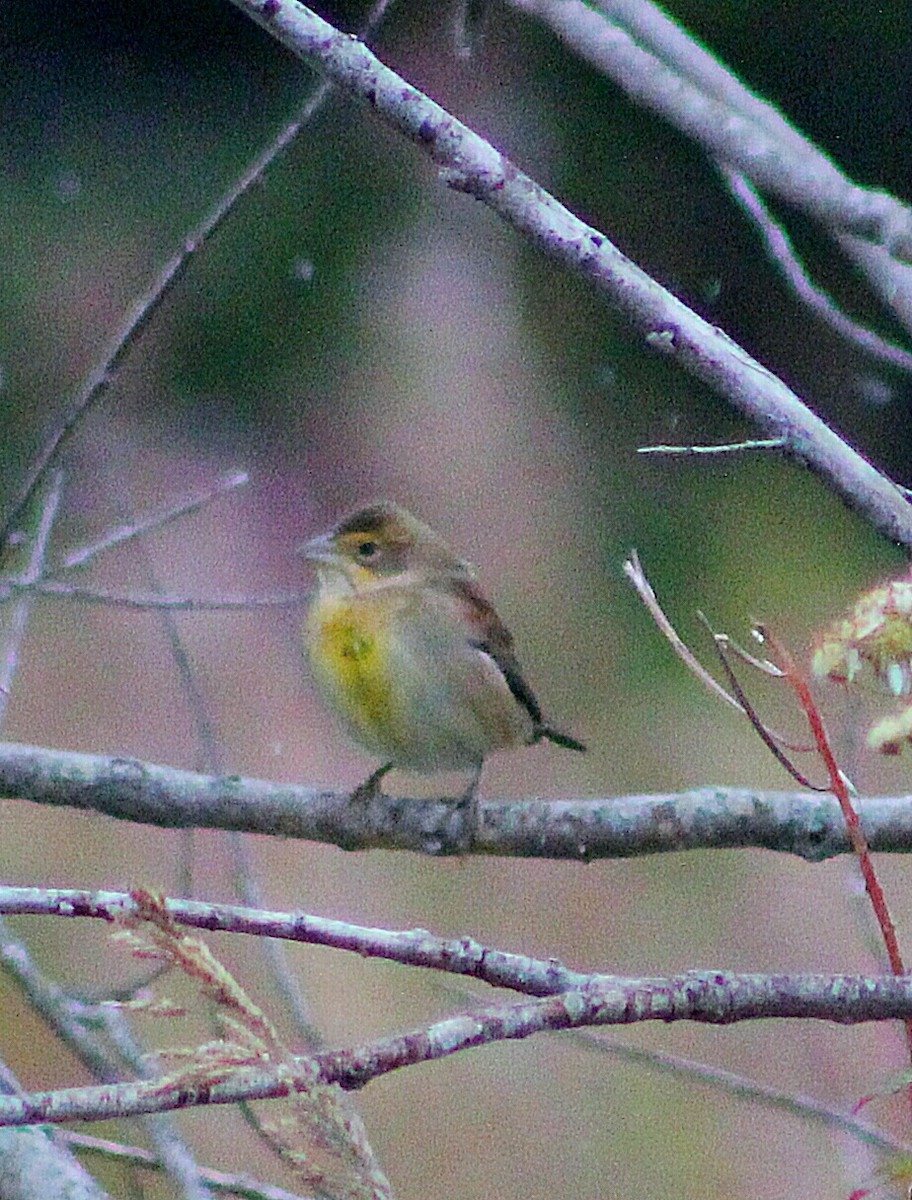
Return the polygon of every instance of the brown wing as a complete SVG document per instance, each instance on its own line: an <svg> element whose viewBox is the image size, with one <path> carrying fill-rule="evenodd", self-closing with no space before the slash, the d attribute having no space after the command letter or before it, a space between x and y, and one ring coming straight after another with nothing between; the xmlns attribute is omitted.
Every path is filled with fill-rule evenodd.
<svg viewBox="0 0 912 1200"><path fill-rule="evenodd" d="M522 675L522 670L514 652L512 636L491 605L472 581L453 581L453 586L465 602L465 613L474 630L474 635L470 635L470 644L490 656L503 674L513 696L527 710L538 732L543 723L542 712L534 694Z"/></svg>
<svg viewBox="0 0 912 1200"><path fill-rule="evenodd" d="M565 748L585 752L586 746L574 738L545 724L541 709L533 692L523 676L521 667L513 649L513 638L493 607L486 599L474 582L467 580L454 580L452 585L465 602L465 612L469 622L477 632L477 636L470 636L470 644L490 656L502 673L513 696L528 712L533 722L535 740L545 738Z"/></svg>

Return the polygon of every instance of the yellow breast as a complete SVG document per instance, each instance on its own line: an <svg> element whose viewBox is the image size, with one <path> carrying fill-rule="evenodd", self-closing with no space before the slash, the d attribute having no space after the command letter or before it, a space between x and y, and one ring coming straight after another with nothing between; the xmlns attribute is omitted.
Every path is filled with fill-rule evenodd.
<svg viewBox="0 0 912 1200"><path fill-rule="evenodd" d="M316 681L327 702L350 726L358 741L382 754L386 752L391 740L395 740L393 727L393 705L388 650L388 631L382 628L376 607L354 598L318 598L309 615L307 633L309 654Z"/></svg>
<svg viewBox="0 0 912 1200"><path fill-rule="evenodd" d="M309 613L306 635L314 679L325 700L347 726L355 741L385 760L415 771L457 770L478 766L490 751L528 743L532 731L530 715L515 699L499 667L466 636L466 629L451 605L437 602L434 592L392 587L341 593L322 586Z"/></svg>

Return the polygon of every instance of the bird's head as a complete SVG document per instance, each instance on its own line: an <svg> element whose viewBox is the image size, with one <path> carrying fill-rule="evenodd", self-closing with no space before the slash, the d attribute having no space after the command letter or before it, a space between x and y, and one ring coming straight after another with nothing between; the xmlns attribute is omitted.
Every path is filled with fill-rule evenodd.
<svg viewBox="0 0 912 1200"><path fill-rule="evenodd" d="M384 501L360 509L344 519L329 532L312 539L300 548L301 555L316 564L322 583L344 583L356 592L387 583L426 580L435 578L470 579L473 574L468 564L456 556L435 532L404 509L392 502Z"/></svg>

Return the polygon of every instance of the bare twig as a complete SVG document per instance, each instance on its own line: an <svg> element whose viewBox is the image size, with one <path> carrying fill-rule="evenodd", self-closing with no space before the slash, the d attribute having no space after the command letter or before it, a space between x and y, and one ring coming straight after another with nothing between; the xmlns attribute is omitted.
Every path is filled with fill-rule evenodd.
<svg viewBox="0 0 912 1200"><path fill-rule="evenodd" d="M161 1167L161 1163L154 1153L140 1147L127 1145L71 1130L57 1130L54 1138L76 1149L95 1154L107 1159L155 1169ZM243 1200L310 1200L295 1193L258 1181L249 1176L222 1172L200 1167L200 1177L213 1191L239 1197Z"/></svg>
<svg viewBox="0 0 912 1200"><path fill-rule="evenodd" d="M124 1069L124 1061L115 1062L110 1043L102 1034L103 1019L99 1017L98 1010L79 1001L38 969L27 946L9 930L5 921L0 920L0 964L19 987L34 1012L47 1021L56 1034L79 1058L89 1068L95 1080L113 1082Z"/></svg>
<svg viewBox="0 0 912 1200"><path fill-rule="evenodd" d="M912 332L911 209L886 192L860 187L842 173L832 159L798 131L773 106L755 94L648 0L604 0L592 5L579 0L507 0L511 5L544 21L584 60L613 79L631 99L648 107L701 146L710 156L739 170L761 189L781 198L817 219L862 271L884 305Z"/></svg>
<svg viewBox="0 0 912 1200"><path fill-rule="evenodd" d="M311 1049L321 1049L325 1043L322 1033L313 1020L298 974L291 969L285 949L277 939L266 939L262 944L262 951L275 983L276 993L282 998L302 1043ZM263 894L249 841L239 832L232 832L231 847L235 870L236 893L247 907L262 907Z"/></svg>
<svg viewBox="0 0 912 1200"><path fill-rule="evenodd" d="M47 579L34 582L0 580L0 599L3 593L37 594L82 602L144 611L151 610L186 611L191 612L245 610L264 608L286 608L305 605L311 597L305 593L284 593L252 597L218 597L206 599L166 595L112 592L83 587L59 580Z"/></svg>
<svg viewBox="0 0 912 1200"><path fill-rule="evenodd" d="M654 590L645 574L636 551L632 551L623 565L624 572L632 583L653 619L680 659L696 678L700 680L708 690L742 713L746 715L744 707L735 697L724 689L718 682L699 662L677 633L658 601Z"/></svg>
<svg viewBox="0 0 912 1200"><path fill-rule="evenodd" d="M9 578L21 584L25 592L12 604L3 632L0 662L0 724L4 719L31 610L32 599L27 593L42 573L52 530L57 514L62 494L63 474L59 470L51 476L42 494L35 491L35 512L26 515L29 527L23 535L23 544L6 549L7 569ZM17 570L17 559L22 560L21 570Z"/></svg>
<svg viewBox="0 0 912 1200"><path fill-rule="evenodd" d="M247 484L249 480L247 473L238 471L227 474L203 492L184 501L174 503L109 529L98 539L68 552L50 571L52 575L82 567L101 553L127 541L156 532L175 520L194 513L231 491Z"/></svg>
<svg viewBox="0 0 912 1200"><path fill-rule="evenodd" d="M827 792L827 788L812 784L794 765L780 747L778 737L766 727L740 684L728 658L729 639L723 634L716 634L703 613L698 614L712 637L720 662L735 696L755 731L780 765L801 786L815 792Z"/></svg>
<svg viewBox="0 0 912 1200"><path fill-rule="evenodd" d="M762 450L787 448L787 440L783 438L772 438L770 439L751 439L738 442L713 445L673 445L663 444L639 447L636 453L687 456L717 455Z"/></svg>
<svg viewBox="0 0 912 1200"><path fill-rule="evenodd" d="M891 969L897 977L904 977L906 972L895 926L871 854L871 849L845 777L836 760L822 717L811 693L807 680L783 645L767 633L766 638L807 718L820 756L829 775L831 790L838 800L878 926ZM912 1018L907 1018L904 1023L908 1053L912 1059ZM908 1092L908 1099L912 1104L912 1086Z"/></svg>
<svg viewBox="0 0 912 1200"><path fill-rule="evenodd" d="M698 88L710 98L723 102L727 108L763 128L770 138L781 144L789 146L797 153L806 150L808 140L773 106L753 93L708 50L693 38L661 8L649 0L594 0L591 7L600 12L611 22L626 29L641 47L646 48L662 62L673 68L678 75ZM535 15L546 16L543 5L538 4ZM518 0L522 7L528 7L526 0Z"/></svg>
<svg viewBox="0 0 912 1200"><path fill-rule="evenodd" d="M871 847L849 788L846 777L838 765L818 707L813 698L807 680L783 645L766 630L764 636L795 694L807 718L820 756L829 777L831 790L838 800L853 850L857 858L880 930L891 968L898 975L905 975L905 970L895 928L871 859ZM912 1050L912 1024L908 1029L910 1048Z"/></svg>
<svg viewBox="0 0 912 1200"><path fill-rule="evenodd" d="M201 763L213 774L225 775L225 761L215 723L207 700L199 684L173 609L163 607L158 613L159 622L168 643L173 662L194 723ZM288 962L285 946L273 938L260 941L260 951L275 984L277 995L283 998L301 1037L309 1047L316 1048L322 1044L318 1029L310 1020L302 989ZM260 904L260 889L255 877L253 859L242 833L232 830L229 835L235 870L235 885L237 893L246 904L253 906ZM193 856L193 829L184 830L186 840L182 873L185 879L184 894L191 895ZM243 1114L259 1136L264 1136L261 1124L247 1105L242 1107ZM157 586L150 563L146 563L151 585ZM160 1146L160 1155L167 1160Z"/></svg>
<svg viewBox="0 0 912 1200"><path fill-rule="evenodd" d="M833 1131L846 1134L860 1142L891 1154L907 1154L912 1152L912 1145L893 1137L887 1132L862 1120L858 1116L844 1112L814 1097L788 1090L771 1087L758 1081L712 1065L613 1040L587 1031L577 1031L564 1036L588 1048L621 1060L673 1075L677 1078L689 1078L731 1095L784 1111L789 1114L820 1123Z"/></svg>
<svg viewBox="0 0 912 1200"><path fill-rule="evenodd" d="M327 99L331 88L327 83L320 83L296 115L265 150L261 152L162 268L145 293L135 303L120 330L115 334L101 358L78 390L74 400L32 463L18 495L0 528L0 546L7 541L48 469L56 463L64 446L90 409L99 403L113 382L117 371L150 323L164 300L185 273L194 257L205 245L233 211L241 198L253 188ZM377 0L364 29L364 36L370 36L384 16L392 0Z"/></svg>
<svg viewBox="0 0 912 1200"><path fill-rule="evenodd" d="M757 191L741 172L722 164L720 171L732 195L754 224L762 237L769 257L775 263L798 298L824 323L849 343L878 361L907 372L912 371L912 353L891 343L847 316L824 291L812 282L797 255L785 230L773 217Z"/></svg>
<svg viewBox="0 0 912 1200"><path fill-rule="evenodd" d="M105 1040L98 1036L100 1025L109 1035L116 1019L109 1014L94 1022L89 1019L87 1010L37 970L24 944L16 942L0 929L3 936L3 961L38 1011L59 1035L100 1078L108 1082L114 1078L114 1063ZM27 563L21 578L26 589L42 575L51 532L62 492L63 473L58 470L38 482L31 498L31 504L42 504L35 516L35 526L31 543L11 552L27 555ZM199 1181L192 1157L167 1120L159 1116L152 1121L151 1134L170 1173L179 1183L185 1200L207 1200L211 1193ZM12 620L6 637L2 700L5 705L17 664L19 647L24 635L33 595L26 591L14 602ZM47 1169L44 1160L50 1157L68 1180L71 1167L65 1149L27 1144L4 1148L4 1158L16 1152L22 1156L24 1169L34 1176L33 1188L37 1189L38 1173ZM87 1176L72 1192L76 1196L89 1181ZM137 1053L132 1060L132 1065L142 1067ZM6 1186L3 1195L12 1194ZM4 705L0 704L0 721Z"/></svg>
<svg viewBox="0 0 912 1200"><path fill-rule="evenodd" d="M154 1153L140 1147L114 1142L71 1130L56 1130L55 1139L82 1151L98 1155L105 1159L156 1169L161 1167L161 1163ZM295 1193L258 1181L249 1176L222 1172L200 1167L200 1177L213 1191L239 1197L243 1200L310 1200Z"/></svg>

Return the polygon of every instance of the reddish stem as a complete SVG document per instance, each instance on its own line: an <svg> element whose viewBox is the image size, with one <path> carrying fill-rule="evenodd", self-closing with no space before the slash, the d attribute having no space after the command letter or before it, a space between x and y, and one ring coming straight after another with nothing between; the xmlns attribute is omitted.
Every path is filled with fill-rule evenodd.
<svg viewBox="0 0 912 1200"><path fill-rule="evenodd" d="M832 791L838 800L852 847L858 859L865 885L880 928L892 973L897 976L906 974L895 928L871 858L869 846L857 812L853 806L848 787L834 755L823 721L806 680L786 650L764 630L763 635L777 660L777 664L795 693L809 722L818 751L826 767ZM909 1056L912 1061L912 1019L904 1022ZM912 1104L912 1085L910 1085L909 1097Z"/></svg>

